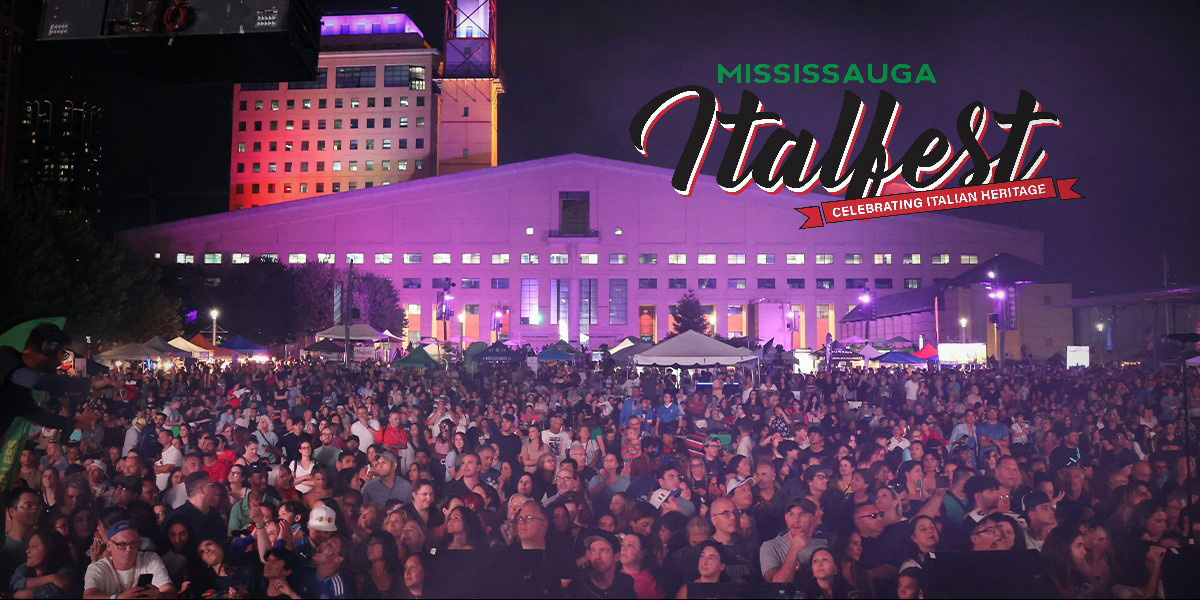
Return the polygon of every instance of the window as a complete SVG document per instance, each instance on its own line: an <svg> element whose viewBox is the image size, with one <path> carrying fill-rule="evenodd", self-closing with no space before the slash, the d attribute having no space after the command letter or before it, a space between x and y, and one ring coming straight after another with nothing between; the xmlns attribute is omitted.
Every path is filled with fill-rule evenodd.
<svg viewBox="0 0 1200 600"><path fill-rule="evenodd" d="M805 289L805 279L801 278L789 278L786 280L787 288L790 289Z"/></svg>
<svg viewBox="0 0 1200 600"><path fill-rule="evenodd" d="M204 253L203 260L204 264L221 264L222 260L222 255L219 253Z"/></svg>
<svg viewBox="0 0 1200 600"><path fill-rule="evenodd" d="M699 289L716 289L716 278L698 278L698 285Z"/></svg>
<svg viewBox="0 0 1200 600"><path fill-rule="evenodd" d="M292 253L288 255L288 264L303 264L307 262L307 255L304 253Z"/></svg>
<svg viewBox="0 0 1200 600"><path fill-rule="evenodd" d="M327 89L328 71L327 67L319 67L318 72L314 80L310 81L296 82L288 82L288 89ZM305 100L304 108L310 108L309 100Z"/></svg>
<svg viewBox="0 0 1200 600"><path fill-rule="evenodd" d="M828 304L817 304L815 313L818 320L831 318L830 317L832 310L832 305Z"/></svg>
<svg viewBox="0 0 1200 600"><path fill-rule="evenodd" d="M800 265L805 264L804 254L792 253L786 254L786 264L793 265Z"/></svg>
<svg viewBox="0 0 1200 600"><path fill-rule="evenodd" d="M462 278L460 282L460 287L464 289L480 289L480 280L477 278Z"/></svg>
<svg viewBox="0 0 1200 600"><path fill-rule="evenodd" d="M450 278L444 277L436 277L431 279L431 287L438 289L448 290L451 286Z"/></svg>
<svg viewBox="0 0 1200 600"><path fill-rule="evenodd" d="M916 289L921 287L921 278L904 278L904 287L907 289Z"/></svg>
<svg viewBox="0 0 1200 600"><path fill-rule="evenodd" d="M902 255L902 263L908 265L914 265L921 264L921 255L916 253L907 253Z"/></svg>
<svg viewBox="0 0 1200 600"><path fill-rule="evenodd" d="M272 173L277 172L277 163L273 162L269 162L271 163L268 163L268 172Z"/></svg>
<svg viewBox="0 0 1200 600"><path fill-rule="evenodd" d="M746 289L746 278L729 278L728 281L728 289Z"/></svg>
<svg viewBox="0 0 1200 600"><path fill-rule="evenodd" d="M398 120L398 126L401 128L407 128L408 126L408 118L406 117L400 117Z"/></svg>
<svg viewBox="0 0 1200 600"><path fill-rule="evenodd" d="M239 142L237 145L237 152L242 153L246 152L246 143L244 142Z"/></svg>
<svg viewBox="0 0 1200 600"><path fill-rule="evenodd" d="M392 147L392 143L390 138L385 138L381 140L381 150L390 150Z"/></svg>
<svg viewBox="0 0 1200 600"><path fill-rule="evenodd" d="M335 73L335 88L373 88L376 84L376 67L373 65L369 66L337 67Z"/></svg>
<svg viewBox="0 0 1200 600"><path fill-rule="evenodd" d="M403 260L404 264L420 264L422 261L422 255L419 253L405 253L403 256Z"/></svg>
<svg viewBox="0 0 1200 600"><path fill-rule="evenodd" d="M418 107L425 106L425 97L421 96L416 97L416 104ZM422 88L423 90L423 85Z"/></svg>
<svg viewBox="0 0 1200 600"><path fill-rule="evenodd" d="M615 228L614 229L614 235L619 236L623 235L623 228L619 227Z"/></svg>
<svg viewBox="0 0 1200 600"><path fill-rule="evenodd" d="M775 255L776 254L770 253L765 254L761 253L756 257L757 264L768 265L775 264L776 260Z"/></svg>
<svg viewBox="0 0 1200 600"><path fill-rule="evenodd" d="M194 264L194 255L186 253L178 253L176 259L177 264Z"/></svg>
<svg viewBox="0 0 1200 600"><path fill-rule="evenodd" d="M579 303L578 310L580 330L581 334L586 334L590 333L590 325L598 324L597 313L598 297L599 291L598 280L593 278L583 278L579 280L579 293L578 297Z"/></svg>
<svg viewBox="0 0 1200 600"><path fill-rule="evenodd" d="M239 111L243 111L247 110L247 101L243 100L239 102Z"/></svg>
<svg viewBox="0 0 1200 600"><path fill-rule="evenodd" d="M716 254L707 253L709 254L699 254L697 259L698 264L716 264Z"/></svg>
<svg viewBox="0 0 1200 600"><path fill-rule="evenodd" d="M865 289L867 282L867 278L846 278L846 289Z"/></svg>
<svg viewBox="0 0 1200 600"><path fill-rule="evenodd" d="M657 289L657 279L653 278L639 278L639 289Z"/></svg>
<svg viewBox="0 0 1200 600"><path fill-rule="evenodd" d="M657 254L651 253L644 253L639 255L639 264L657 264Z"/></svg>
<svg viewBox="0 0 1200 600"><path fill-rule="evenodd" d="M241 173L245 172L245 163L237 163L237 167L236 172Z"/></svg>
<svg viewBox="0 0 1200 600"><path fill-rule="evenodd" d="M346 259L347 264L363 264L364 260L364 255L361 253L349 253L346 255Z"/></svg>
<svg viewBox="0 0 1200 600"><path fill-rule="evenodd" d="M338 130L338 129L342 129L343 124L343 120L341 119L334 119L333 122L333 129Z"/></svg>
<svg viewBox="0 0 1200 600"><path fill-rule="evenodd" d="M336 255L332 253L317 253L317 259L318 263L335 264L336 260Z"/></svg>
<svg viewBox="0 0 1200 600"><path fill-rule="evenodd" d="M393 260L393 253L376 253L374 256L374 264L392 264Z"/></svg>
<svg viewBox="0 0 1200 600"><path fill-rule="evenodd" d="M269 83L247 83L241 84L241 91L265 91L278 90L280 85L276 82L271 82Z"/></svg>
<svg viewBox="0 0 1200 600"><path fill-rule="evenodd" d="M411 67L407 65L386 65L384 68L384 87L409 87L411 79ZM385 97L385 101L391 99Z"/></svg>
<svg viewBox="0 0 1200 600"><path fill-rule="evenodd" d="M423 149L424 147L424 138L415 138L415 148L418 149Z"/></svg>
<svg viewBox="0 0 1200 600"><path fill-rule="evenodd" d="M254 131L262 131L262 121L255 121L254 124Z"/></svg>
<svg viewBox="0 0 1200 600"><path fill-rule="evenodd" d="M550 264L569 264L569 258L568 254L564 253L550 253Z"/></svg>
<svg viewBox="0 0 1200 600"><path fill-rule="evenodd" d="M875 253L874 256L874 264L879 265L888 265L892 264L893 258L891 253Z"/></svg>
<svg viewBox="0 0 1200 600"><path fill-rule="evenodd" d="M279 260L278 253L265 253L260 255L260 259L269 262L273 262L277 263Z"/></svg>
<svg viewBox="0 0 1200 600"><path fill-rule="evenodd" d="M334 194L341 191L341 183L339 182L333 182L331 186L331 190Z"/></svg>
<svg viewBox="0 0 1200 600"><path fill-rule="evenodd" d="M491 264L510 264L510 254L506 253L493 253L491 256Z"/></svg>
<svg viewBox="0 0 1200 600"><path fill-rule="evenodd" d="M408 160L397 160L397 170L404 171L408 170Z"/></svg>
<svg viewBox="0 0 1200 600"><path fill-rule="evenodd" d="M680 253L673 253L668 255L668 263L671 264L680 265L687 264L687 255Z"/></svg>
<svg viewBox="0 0 1200 600"><path fill-rule="evenodd" d="M559 191L559 198L560 217L559 224L560 231L565 235L586 235L590 233L590 193L586 191ZM418 126L422 126L422 119L418 117Z"/></svg>
<svg viewBox="0 0 1200 600"><path fill-rule="evenodd" d="M491 278L491 289L509 289L509 278Z"/></svg>
<svg viewBox="0 0 1200 600"><path fill-rule="evenodd" d="M975 265L979 263L979 258L977 254L962 254L960 258L960 264L967 265Z"/></svg>
<svg viewBox="0 0 1200 600"><path fill-rule="evenodd" d="M624 253L609 253L609 264L627 264L628 255Z"/></svg>
<svg viewBox="0 0 1200 600"><path fill-rule="evenodd" d="M280 110L279 109L279 100L275 99L270 101L271 110L276 111Z"/></svg>
<svg viewBox="0 0 1200 600"><path fill-rule="evenodd" d="M775 289L776 285L776 280L773 278L759 278L757 281L757 289Z"/></svg>
<svg viewBox="0 0 1200 600"><path fill-rule="evenodd" d="M305 109L311 109L311 99L302 99L302 108Z"/></svg>
<svg viewBox="0 0 1200 600"><path fill-rule="evenodd" d="M432 257L432 264L451 264L451 253L434 253Z"/></svg>
<svg viewBox="0 0 1200 600"><path fill-rule="evenodd" d="M247 130L247 123L244 121L239 121L238 126L238 131L239 131L243 132Z"/></svg>
<svg viewBox="0 0 1200 600"><path fill-rule="evenodd" d="M523 253L521 256L521 264L539 264L539 254Z"/></svg>
<svg viewBox="0 0 1200 600"><path fill-rule="evenodd" d="M538 325L541 321L541 316L539 312L539 283L537 278L521 278L520 300L521 304L520 323Z"/></svg>
<svg viewBox="0 0 1200 600"><path fill-rule="evenodd" d="M627 325L628 287L627 279L609 279L609 325Z"/></svg>
<svg viewBox="0 0 1200 600"><path fill-rule="evenodd" d="M581 264L598 264L598 254L592 253L584 253L579 256Z"/></svg>
<svg viewBox="0 0 1200 600"><path fill-rule="evenodd" d="M421 288L421 278L403 278L402 285L403 289L417 289Z"/></svg>
<svg viewBox="0 0 1200 600"><path fill-rule="evenodd" d="M352 129L358 129L359 127L359 119L357 118L352 118L350 119L349 128Z"/></svg>
<svg viewBox="0 0 1200 600"><path fill-rule="evenodd" d="M423 160L417 159L419 160L415 160L415 170L419 170L418 171L423 169Z"/></svg>
<svg viewBox="0 0 1200 600"><path fill-rule="evenodd" d="M411 66L409 75L410 79L409 86L410 90L426 90L425 72L425 68L418 66ZM417 96L417 106L423 106L425 98L422 96Z"/></svg>
<svg viewBox="0 0 1200 600"><path fill-rule="evenodd" d="M332 171L337 172L341 171L342 169L342 165L341 161L333 161L332 166Z"/></svg>
<svg viewBox="0 0 1200 600"><path fill-rule="evenodd" d="M358 150L358 139L351 139L349 141L348 150ZM335 150L339 149L338 146L341 142L335 143Z"/></svg>
<svg viewBox="0 0 1200 600"><path fill-rule="evenodd" d="M361 104L360 100L357 98L351 98L350 101L350 108L359 108Z"/></svg>
<svg viewBox="0 0 1200 600"><path fill-rule="evenodd" d="M949 264L950 260L950 255L947 253L941 253L937 254L933 254L931 262L936 265Z"/></svg>
<svg viewBox="0 0 1200 600"><path fill-rule="evenodd" d="M295 127L294 120L286 120L285 123L285 130L289 130L290 131L295 129Z"/></svg>
<svg viewBox="0 0 1200 600"><path fill-rule="evenodd" d="M316 164L316 171L319 172L323 172L325 169L325 162L323 161L317 161Z"/></svg>
<svg viewBox="0 0 1200 600"><path fill-rule="evenodd" d="M250 261L250 253L233 253L231 256L231 264L248 264Z"/></svg>
<svg viewBox="0 0 1200 600"><path fill-rule="evenodd" d="M876 278L874 281L874 287L877 289L893 289L893 278Z"/></svg>
<svg viewBox="0 0 1200 600"><path fill-rule="evenodd" d="M845 264L853 265L862 264L863 261L862 254L856 253L847 253L844 257Z"/></svg>
<svg viewBox="0 0 1200 600"><path fill-rule="evenodd" d="M829 253L824 253L822 254L817 254L815 260L816 264L820 265L824 265L833 264L833 254Z"/></svg>
<svg viewBox="0 0 1200 600"><path fill-rule="evenodd" d="M235 185L235 194L243 194L244 192L244 185L245 184L239 183Z"/></svg>
<svg viewBox="0 0 1200 600"><path fill-rule="evenodd" d="M261 172L261 163L252 163L252 172L257 173Z"/></svg>
<svg viewBox="0 0 1200 600"><path fill-rule="evenodd" d="M462 264L480 264L480 253L462 253Z"/></svg>
<svg viewBox="0 0 1200 600"><path fill-rule="evenodd" d="M687 280L684 278L668 278L668 289L687 289Z"/></svg>
<svg viewBox="0 0 1200 600"><path fill-rule="evenodd" d="M327 127L327 123L326 119L318 119L317 124L317 130L325 130ZM318 150L324 150L324 141L318 141Z"/></svg>
<svg viewBox="0 0 1200 600"><path fill-rule="evenodd" d="M816 281L816 289L834 289L834 280L831 278L817 278Z"/></svg>
<svg viewBox="0 0 1200 600"><path fill-rule="evenodd" d="M745 264L745 254L727 254L727 264Z"/></svg>
<svg viewBox="0 0 1200 600"><path fill-rule="evenodd" d="M383 106L386 107L391 107L392 105L392 97L388 96L383 98ZM385 83L385 88L386 86L386 81ZM385 76L386 78L386 74L385 72Z"/></svg>

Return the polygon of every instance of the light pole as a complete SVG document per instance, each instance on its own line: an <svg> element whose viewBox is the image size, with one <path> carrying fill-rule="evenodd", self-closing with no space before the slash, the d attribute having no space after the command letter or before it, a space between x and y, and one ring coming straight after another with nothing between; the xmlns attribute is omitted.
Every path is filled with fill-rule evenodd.
<svg viewBox="0 0 1200 600"><path fill-rule="evenodd" d="M987 276L996 283L992 287L996 290L990 293L988 297L996 300L997 327L998 361L999 369L1003 370L1005 363L1005 334L1007 327L1007 323L1005 305L1007 295L1006 290L1002 287L1000 277L998 273L994 271L988 271Z"/></svg>
<svg viewBox="0 0 1200 600"><path fill-rule="evenodd" d="M966 317L960 317L959 321L961 332L961 339L962 343L967 343L967 337L966 328L968 321Z"/></svg>
<svg viewBox="0 0 1200 600"><path fill-rule="evenodd" d="M788 311L786 314L788 322L788 327L790 340L789 347L791 350L795 350L795 331L797 330L796 317L796 311Z"/></svg>
<svg viewBox="0 0 1200 600"><path fill-rule="evenodd" d="M859 296L859 301L867 307L864 310L865 324L864 337L868 340L870 340L870 324L874 317L874 311L873 302L874 296L870 287L865 288L865 293Z"/></svg>
<svg viewBox="0 0 1200 600"><path fill-rule="evenodd" d="M1097 351L1097 355L1101 363L1103 363L1103 353L1105 349L1104 331L1105 325L1103 322L1097 322L1095 325L1099 335L1099 339Z"/></svg>
<svg viewBox="0 0 1200 600"><path fill-rule="evenodd" d="M465 314L460 312L457 316L457 319L460 325L460 332L459 349L460 359L464 354L463 346L465 334Z"/></svg>
<svg viewBox="0 0 1200 600"><path fill-rule="evenodd" d="M503 324L503 312L500 310L496 310L493 315L493 321L494 341L499 341Z"/></svg>
<svg viewBox="0 0 1200 600"><path fill-rule="evenodd" d="M217 344L217 319L219 315L219 310L215 308L210 310L209 315L212 320L212 342L215 348ZM214 354L215 357L215 351Z"/></svg>

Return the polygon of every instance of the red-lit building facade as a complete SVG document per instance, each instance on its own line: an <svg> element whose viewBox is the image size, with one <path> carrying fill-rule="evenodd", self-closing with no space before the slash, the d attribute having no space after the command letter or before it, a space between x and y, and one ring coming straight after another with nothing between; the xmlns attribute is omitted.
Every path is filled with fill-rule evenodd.
<svg viewBox="0 0 1200 600"><path fill-rule="evenodd" d="M441 63L441 53L427 44L419 28L404 14L324 16L317 77L313 81L235 85L230 173L230 210L237 210L327 194L398 183L436 174L436 98L432 81Z"/></svg>

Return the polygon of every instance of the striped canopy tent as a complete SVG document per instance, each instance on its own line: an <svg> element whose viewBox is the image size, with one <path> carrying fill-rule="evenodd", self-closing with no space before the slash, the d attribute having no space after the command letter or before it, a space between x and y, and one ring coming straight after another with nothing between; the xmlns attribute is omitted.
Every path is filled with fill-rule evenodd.
<svg viewBox="0 0 1200 600"><path fill-rule="evenodd" d="M193 344L208 350L213 353L214 358L221 360L231 360L237 357L240 353L227 348L218 348L209 340L201 334L198 334L189 341Z"/></svg>

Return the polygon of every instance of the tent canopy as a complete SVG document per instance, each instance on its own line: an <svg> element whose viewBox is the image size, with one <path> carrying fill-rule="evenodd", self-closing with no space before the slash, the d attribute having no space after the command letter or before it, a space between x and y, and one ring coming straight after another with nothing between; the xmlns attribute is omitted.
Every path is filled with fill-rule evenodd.
<svg viewBox="0 0 1200 600"><path fill-rule="evenodd" d="M559 340L550 346L573 356L581 354L581 350L573 346L568 342L564 340Z"/></svg>
<svg viewBox="0 0 1200 600"><path fill-rule="evenodd" d="M901 336L897 336L884 341L883 345L890 348L909 348L914 347L914 343L910 340Z"/></svg>
<svg viewBox="0 0 1200 600"><path fill-rule="evenodd" d="M352 341L376 341L388 339L397 339L375 329L367 324L355 324L350 326L350 332L349 339ZM345 339L346 329L344 325L334 325L316 334L317 339L328 339L341 340Z"/></svg>
<svg viewBox="0 0 1200 600"><path fill-rule="evenodd" d="M640 340L615 352L610 352L610 356L618 365L628 365L633 364L634 357L654 347L654 344Z"/></svg>
<svg viewBox="0 0 1200 600"><path fill-rule="evenodd" d="M892 351L882 355L877 358L880 363L887 364L912 365L922 365L927 364L925 360L908 353Z"/></svg>
<svg viewBox="0 0 1200 600"><path fill-rule="evenodd" d="M757 359L757 354L743 348L736 348L703 334L689 330L681 333L635 356L634 363L638 365L693 367L730 366L752 361Z"/></svg>
<svg viewBox="0 0 1200 600"><path fill-rule="evenodd" d="M233 350L226 348L218 348L209 340L199 333L189 341L193 344L212 352L214 357L220 359L232 359L239 353Z"/></svg>
<svg viewBox="0 0 1200 600"><path fill-rule="evenodd" d="M872 360L884 355L885 353L871 345L867 345L859 350L859 354L867 359Z"/></svg>
<svg viewBox="0 0 1200 600"><path fill-rule="evenodd" d="M1195 366L1200 366L1200 355L1198 355L1193 357L1186 360L1185 363L1186 365Z"/></svg>
<svg viewBox="0 0 1200 600"><path fill-rule="evenodd" d="M636 336L627 336L615 344L610 346L609 349L610 355L629 347L639 343L646 343Z"/></svg>
<svg viewBox="0 0 1200 600"><path fill-rule="evenodd" d="M333 353L343 353L345 350L343 346L329 339L325 339L319 341L302 349L308 352Z"/></svg>
<svg viewBox="0 0 1200 600"><path fill-rule="evenodd" d="M869 341L868 339L857 335L853 335L840 341L844 345L856 345L868 343Z"/></svg>
<svg viewBox="0 0 1200 600"><path fill-rule="evenodd" d="M103 360L158 360L175 358L172 354L164 353L149 347L143 344L131 343L110 350L100 354L99 358Z"/></svg>
<svg viewBox="0 0 1200 600"><path fill-rule="evenodd" d="M398 367L417 368L421 369L438 366L440 364L426 351L425 347L418 347L401 359L396 361L394 365Z"/></svg>
<svg viewBox="0 0 1200 600"><path fill-rule="evenodd" d="M937 351L935 347L930 344L926 344L925 346L913 354L915 356L922 359L929 359L933 358L937 356Z"/></svg>
<svg viewBox="0 0 1200 600"><path fill-rule="evenodd" d="M503 342L497 341L490 346L474 355L474 360L485 363L494 364L511 364L517 362L522 358L519 353L511 349Z"/></svg>
<svg viewBox="0 0 1200 600"><path fill-rule="evenodd" d="M144 343L146 347L174 357L183 358L187 358L191 357L191 353L180 349L174 346L159 336L155 336Z"/></svg>
<svg viewBox="0 0 1200 600"><path fill-rule="evenodd" d="M240 335L236 335L220 345L223 348L234 350L243 354L264 353L268 351L267 347L255 343Z"/></svg>
<svg viewBox="0 0 1200 600"><path fill-rule="evenodd" d="M559 348L555 344L544 349L537 355L537 359L542 362L565 361L574 361L574 356Z"/></svg>
<svg viewBox="0 0 1200 600"><path fill-rule="evenodd" d="M193 343L182 337L177 337L167 342L171 346L191 353L195 358L208 358L212 356L213 352L211 349L203 347Z"/></svg>
<svg viewBox="0 0 1200 600"><path fill-rule="evenodd" d="M488 345L480 341L475 341L468 345L464 352L464 357L471 358L488 348Z"/></svg>
<svg viewBox="0 0 1200 600"><path fill-rule="evenodd" d="M851 350L841 343L834 340L829 346L831 360L836 361L851 361L861 359L862 355ZM813 353L823 358L826 352L826 347L822 348Z"/></svg>

